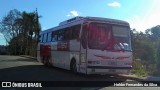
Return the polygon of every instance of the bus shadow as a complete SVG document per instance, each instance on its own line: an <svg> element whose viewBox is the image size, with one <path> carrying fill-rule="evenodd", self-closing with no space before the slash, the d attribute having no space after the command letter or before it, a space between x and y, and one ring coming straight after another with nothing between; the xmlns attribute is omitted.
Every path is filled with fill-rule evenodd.
<svg viewBox="0 0 160 90"><path fill-rule="evenodd" d="M18 80L19 81L24 81L28 80L27 81L31 80L31 81L35 80L42 81L112 81L123 80L123 81L127 79L123 78L117 77L113 75L91 75L77 74L73 74L71 71L62 69L56 67L52 67L50 68L43 65L24 65L22 66L11 67L9 68L4 68L0 69L0 80L3 81L3 80L6 81Z"/></svg>
<svg viewBox="0 0 160 90"><path fill-rule="evenodd" d="M63 90L80 90L85 88L85 90L92 88L96 88L93 90L97 90L104 87L113 86L113 82L119 83L122 82L126 81L126 79L114 76L115 75L90 75L78 74L74 74L71 72L67 70L62 69L54 67L49 68L44 66L45 65L26 65L22 66L19 66L7 68L0 69L0 81L35 81L35 82L38 81L38 82L41 81L43 82L44 81L47 83L48 80L52 85L52 82L55 89ZM57 83L56 87L54 84ZM61 87L65 87L66 88L59 88ZM66 87L67 87L71 87L67 89ZM67 85L69 86L66 86Z"/></svg>
<svg viewBox="0 0 160 90"><path fill-rule="evenodd" d="M35 59L31 59L26 58L22 59L17 59L14 61L18 61L27 62L39 62Z"/></svg>
<svg viewBox="0 0 160 90"><path fill-rule="evenodd" d="M25 58L20 58L22 59L17 59L11 60L13 59L9 59L5 60L7 59L1 60L0 61L1 62L18 62L16 61L23 62L39 62L35 59L31 59Z"/></svg>

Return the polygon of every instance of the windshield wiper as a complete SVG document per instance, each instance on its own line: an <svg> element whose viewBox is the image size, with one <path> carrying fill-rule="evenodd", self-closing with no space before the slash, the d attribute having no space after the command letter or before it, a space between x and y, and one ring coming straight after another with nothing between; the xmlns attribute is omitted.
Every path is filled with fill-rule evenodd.
<svg viewBox="0 0 160 90"><path fill-rule="evenodd" d="M121 43L119 43L119 45L121 49L121 50L125 50L124 47L125 46Z"/></svg>

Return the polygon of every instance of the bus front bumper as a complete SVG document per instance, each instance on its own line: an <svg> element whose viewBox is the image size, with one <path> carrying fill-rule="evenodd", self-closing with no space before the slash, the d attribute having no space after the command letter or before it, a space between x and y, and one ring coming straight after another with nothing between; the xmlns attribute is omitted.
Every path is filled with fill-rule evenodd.
<svg viewBox="0 0 160 90"><path fill-rule="evenodd" d="M88 66L87 69L87 74L130 74L130 73L132 69L132 67L118 67L104 66Z"/></svg>

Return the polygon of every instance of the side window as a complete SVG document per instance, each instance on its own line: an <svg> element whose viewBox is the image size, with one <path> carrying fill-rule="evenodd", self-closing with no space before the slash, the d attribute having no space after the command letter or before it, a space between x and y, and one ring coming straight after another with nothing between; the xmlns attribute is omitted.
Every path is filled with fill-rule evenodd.
<svg viewBox="0 0 160 90"><path fill-rule="evenodd" d="M79 36L81 26L80 25L76 25L76 26L65 28L55 31L53 31L51 35L52 35L51 38L52 41L57 41L68 40L77 39ZM49 37L49 41L50 39L50 33L48 35Z"/></svg>
<svg viewBox="0 0 160 90"><path fill-rule="evenodd" d="M59 41L61 37L61 31L59 29L57 32L57 41Z"/></svg>
<svg viewBox="0 0 160 90"><path fill-rule="evenodd" d="M46 43L48 40L48 32L46 35Z"/></svg>
<svg viewBox="0 0 160 90"><path fill-rule="evenodd" d="M51 42L51 37L52 33L50 31L48 34L48 42Z"/></svg>
<svg viewBox="0 0 160 90"><path fill-rule="evenodd" d="M77 39L79 37L80 29L80 25L75 25L77 26L72 27L72 39Z"/></svg>
<svg viewBox="0 0 160 90"><path fill-rule="evenodd" d="M48 41L47 40L47 34L44 34L43 41L44 42Z"/></svg>
<svg viewBox="0 0 160 90"><path fill-rule="evenodd" d="M56 40L60 41L63 40L64 36L64 30L58 30L58 39Z"/></svg>
<svg viewBox="0 0 160 90"><path fill-rule="evenodd" d="M53 31L52 34L52 40L53 42L57 41L58 32L57 31Z"/></svg>
<svg viewBox="0 0 160 90"><path fill-rule="evenodd" d="M44 34L41 35L42 39L41 37L41 42L43 42Z"/></svg>
<svg viewBox="0 0 160 90"><path fill-rule="evenodd" d="M61 31L61 36L60 40L63 41L61 40L66 40L68 38L64 37L67 35L65 35L66 31L67 30L63 29Z"/></svg>
<svg viewBox="0 0 160 90"><path fill-rule="evenodd" d="M67 40L68 39L67 35L67 31L68 30L64 29L64 33L63 40Z"/></svg>
<svg viewBox="0 0 160 90"><path fill-rule="evenodd" d="M70 28L65 28L64 33L64 39L62 40L70 40L72 37L72 32Z"/></svg>

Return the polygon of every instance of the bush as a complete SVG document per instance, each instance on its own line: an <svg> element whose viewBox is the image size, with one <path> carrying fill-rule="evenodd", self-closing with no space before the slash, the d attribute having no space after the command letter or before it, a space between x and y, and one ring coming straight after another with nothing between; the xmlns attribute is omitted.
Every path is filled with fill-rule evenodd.
<svg viewBox="0 0 160 90"><path fill-rule="evenodd" d="M148 73L147 70L146 70L144 65L139 62L138 62L134 60L133 61L133 73L139 77L142 77L147 76Z"/></svg>

